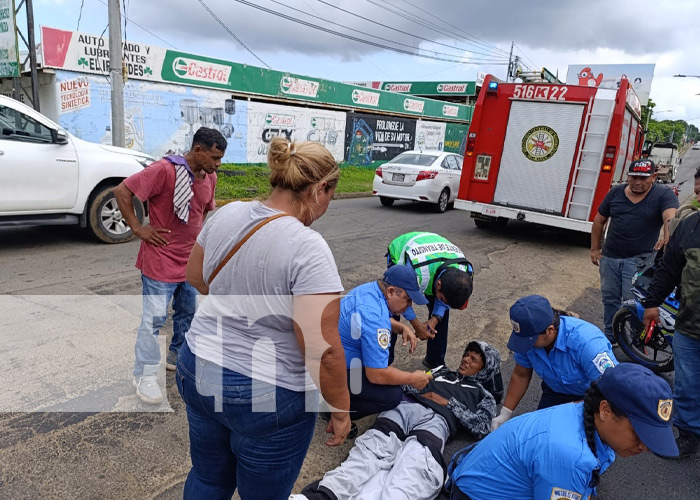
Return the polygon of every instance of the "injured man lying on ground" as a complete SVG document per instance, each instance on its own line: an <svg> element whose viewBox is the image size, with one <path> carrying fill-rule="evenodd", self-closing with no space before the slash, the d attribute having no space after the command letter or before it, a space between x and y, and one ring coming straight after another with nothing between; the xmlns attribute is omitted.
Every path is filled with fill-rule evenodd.
<svg viewBox="0 0 700 500"><path fill-rule="evenodd" d="M500 353L486 342L470 341L466 347L458 371L452 371L443 365L433 370L433 380L421 391L409 386L404 387L404 399L395 409L380 413L372 427L357 439L346 460L337 468L326 473L322 479L305 487L301 494L292 495L289 500L384 500L397 498L414 500L433 499L438 495L444 479L443 449L448 439L454 436L460 425L479 440L490 432L492 419L496 414L496 407L503 395L503 385L500 369Z"/></svg>

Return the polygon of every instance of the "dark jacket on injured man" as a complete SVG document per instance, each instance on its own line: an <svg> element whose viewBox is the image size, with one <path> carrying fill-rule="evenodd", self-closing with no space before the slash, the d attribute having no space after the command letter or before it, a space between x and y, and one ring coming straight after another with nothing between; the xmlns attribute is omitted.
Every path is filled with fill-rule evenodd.
<svg viewBox="0 0 700 500"><path fill-rule="evenodd" d="M503 397L503 384L500 369L500 355L498 351L485 342L478 341L468 344L467 349L475 343L479 346L484 356L485 361L484 368L472 376L462 376L456 371L449 370L445 365L433 369L433 379L424 389L418 390L410 386L403 386L404 392L408 394L421 404L430 408L440 415L447 421L450 432L450 437L454 436L460 424L477 438L482 438L490 432L491 420L496 414L496 406ZM446 407L420 396L430 392L434 392L449 400Z"/></svg>

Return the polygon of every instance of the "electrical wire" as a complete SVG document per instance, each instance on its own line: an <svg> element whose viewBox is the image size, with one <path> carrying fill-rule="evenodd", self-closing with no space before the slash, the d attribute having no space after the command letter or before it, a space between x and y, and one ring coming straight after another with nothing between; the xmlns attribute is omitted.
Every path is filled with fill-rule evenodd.
<svg viewBox="0 0 700 500"><path fill-rule="evenodd" d="M364 0L373 5L389 12L397 16L410 21L418 25L435 31L443 35L454 38L454 33L445 32L443 28L429 21L425 20L409 14L399 9L394 5L386 2L386 4L378 2L374 0ZM490 56L494 56L493 51L490 47L484 47L483 44L476 43L470 39L465 42L469 45L473 45L478 48L488 50ZM475 53L474 49L461 49L464 50L468 50Z"/></svg>
<svg viewBox="0 0 700 500"><path fill-rule="evenodd" d="M513 45L519 50L519 51L522 56L531 64L532 64L532 69L534 70L538 68L539 66L534 63L524 52L521 47L516 44Z"/></svg>
<svg viewBox="0 0 700 500"><path fill-rule="evenodd" d="M378 71L382 73L387 77L391 76L387 73L368 56L362 54L352 42L346 41L349 47L356 52L361 59L369 61ZM309 5L306 0L302 0L305 5L312 11L316 14L319 13Z"/></svg>
<svg viewBox="0 0 700 500"><path fill-rule="evenodd" d="M462 57L462 54L447 53L430 50L399 42L359 30L355 29L354 32L381 40L387 42L417 50L422 50L426 52L430 52L437 55L442 55L450 57ZM278 0L268 0L271 2L287 8L291 10L322 21L329 24L339 26L345 28L346 26L340 23L335 22L290 6Z"/></svg>
<svg viewBox="0 0 700 500"><path fill-rule="evenodd" d="M457 59L431 56L389 46L342 33L305 21L293 17L271 9L260 6L245 0L233 0L237 2L262 11L321 31L351 40L384 49L413 56L436 60L452 62L462 62Z"/></svg>
<svg viewBox="0 0 700 500"><path fill-rule="evenodd" d="M318 2L353 16L382 27L408 36L442 46L462 51L468 50L478 55L493 57L492 54L473 51L465 48L447 44L419 36L379 22L342 8L324 0L317 0Z"/></svg>
<svg viewBox="0 0 700 500"><path fill-rule="evenodd" d="M79 28L82 16L83 9L85 0L81 0L81 3L79 12L79 16L78 18L76 31L79 31Z"/></svg>
<svg viewBox="0 0 700 500"><path fill-rule="evenodd" d="M241 45L262 64L267 68L270 69L272 68L256 54L237 36L224 24L221 20L206 4L203 0L197 0L209 13L217 22L226 31Z"/></svg>
<svg viewBox="0 0 700 500"><path fill-rule="evenodd" d="M157 39L161 41L170 47L174 49L179 50L178 47L175 46L157 35L143 26L131 19L128 19L131 23L152 36ZM98 1L107 7L107 3L103 0L96 0Z"/></svg>
<svg viewBox="0 0 700 500"><path fill-rule="evenodd" d="M402 0L403 2L428 15L436 19L460 32L469 39L476 43L483 45L486 48L491 48L492 50L500 52L504 55L508 55L509 53L495 45L490 43L471 34L426 10L423 9L412 3L408 0Z"/></svg>
<svg viewBox="0 0 700 500"><path fill-rule="evenodd" d="M123 36L123 41L126 42L127 40L127 22L128 24L127 9L126 0L120 0L122 4L123 12L124 31Z"/></svg>

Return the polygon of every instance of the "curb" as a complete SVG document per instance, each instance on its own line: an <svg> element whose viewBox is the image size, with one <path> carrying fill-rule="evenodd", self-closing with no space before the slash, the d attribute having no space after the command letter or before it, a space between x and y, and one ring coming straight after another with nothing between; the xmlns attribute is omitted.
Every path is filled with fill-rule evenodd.
<svg viewBox="0 0 700 500"><path fill-rule="evenodd" d="M351 199L358 198L372 197L374 195L370 192L357 192L353 193L335 193L333 200ZM260 200L264 197L253 197L251 198L245 198L223 199L216 199L215 202L217 208L224 206L229 203L236 201L246 201Z"/></svg>

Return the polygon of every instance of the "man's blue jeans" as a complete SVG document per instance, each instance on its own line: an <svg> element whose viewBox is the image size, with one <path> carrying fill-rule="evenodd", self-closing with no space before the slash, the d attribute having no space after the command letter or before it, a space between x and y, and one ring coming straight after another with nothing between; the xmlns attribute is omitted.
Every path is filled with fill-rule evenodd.
<svg viewBox="0 0 700 500"><path fill-rule="evenodd" d="M633 277L648 254L648 252L634 257L626 258L613 258L603 256L600 260L599 265L599 269L601 284L601 293L604 310L604 333L609 338L613 338L612 324L615 313L621 308L623 301L635 298L631 291Z"/></svg>
<svg viewBox="0 0 700 500"><path fill-rule="evenodd" d="M674 363L675 369L674 404L674 423L677 427L700 435L700 340L688 336L676 330L673 340Z"/></svg>
<svg viewBox="0 0 700 500"><path fill-rule="evenodd" d="M230 499L237 488L241 500L287 500L299 473L314 432L317 414L315 410L318 405L318 392L296 392L258 381L195 356L185 341L179 355L176 376L178 389L187 407L192 467L184 486L184 500L200 499L205 500Z"/></svg>
<svg viewBox="0 0 700 500"><path fill-rule="evenodd" d="M172 299L173 315L173 336L169 349L174 352L178 352L185 338L185 334L189 329L196 310L198 292L187 281L171 283L154 280L142 275L143 297L143 312L142 321L138 329L135 350L134 376L142 375L144 365L158 365L160 361L160 352L157 339L157 335L167 319L168 307Z"/></svg>

